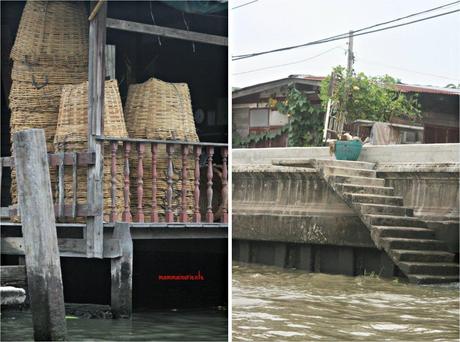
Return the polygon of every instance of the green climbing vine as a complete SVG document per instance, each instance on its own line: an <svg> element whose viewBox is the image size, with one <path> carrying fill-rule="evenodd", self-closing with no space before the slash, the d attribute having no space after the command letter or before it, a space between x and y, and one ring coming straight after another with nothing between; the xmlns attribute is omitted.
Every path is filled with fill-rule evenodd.
<svg viewBox="0 0 460 342"><path fill-rule="evenodd" d="M288 127L288 145L301 147L306 146L320 146L322 143L322 135L324 115L322 112L320 107L312 104L308 99L307 94L297 89L292 85L290 85L285 100L276 103L276 107L279 112L288 116L289 120Z"/></svg>

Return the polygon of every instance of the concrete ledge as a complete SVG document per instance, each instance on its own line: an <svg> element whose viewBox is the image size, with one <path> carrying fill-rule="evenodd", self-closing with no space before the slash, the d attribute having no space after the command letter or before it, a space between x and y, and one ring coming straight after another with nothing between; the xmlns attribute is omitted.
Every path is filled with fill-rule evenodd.
<svg viewBox="0 0 460 342"><path fill-rule="evenodd" d="M460 144L418 144L396 145L364 145L359 160L361 161L381 163L460 163ZM330 156L328 147L285 147L281 148L269 148L235 149L232 150L232 166L247 164L271 164L271 159L288 159L292 158L315 159L336 159L332 156Z"/></svg>

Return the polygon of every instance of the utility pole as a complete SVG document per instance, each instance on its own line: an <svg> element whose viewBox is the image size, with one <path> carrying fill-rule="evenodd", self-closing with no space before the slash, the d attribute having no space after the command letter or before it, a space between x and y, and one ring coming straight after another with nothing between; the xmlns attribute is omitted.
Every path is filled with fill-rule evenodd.
<svg viewBox="0 0 460 342"><path fill-rule="evenodd" d="M349 32L348 52L347 74L348 77L352 76L354 58L353 49L353 32L351 29Z"/></svg>

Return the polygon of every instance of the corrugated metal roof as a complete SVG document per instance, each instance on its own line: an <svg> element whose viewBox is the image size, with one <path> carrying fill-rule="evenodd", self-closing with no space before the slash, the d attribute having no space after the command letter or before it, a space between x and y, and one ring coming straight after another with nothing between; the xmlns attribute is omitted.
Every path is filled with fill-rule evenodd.
<svg viewBox="0 0 460 342"><path fill-rule="evenodd" d="M446 95L456 96L460 96L460 89L444 88L431 86L427 86L404 84L396 84L397 89L404 93L426 93ZM276 83L283 82L287 83L290 81L300 80L309 81L318 86L320 85L321 81L325 79L325 76L303 75L289 75L288 78L257 84L236 90L232 91L235 94L242 90L248 90L252 88L256 89L259 86L263 85L268 86Z"/></svg>
<svg viewBox="0 0 460 342"><path fill-rule="evenodd" d="M430 86L415 85L407 84L397 84L396 86L401 92L408 93L412 92L417 93L428 93L448 95L460 95L460 89L445 88ZM291 75L288 77L315 81L321 81L326 78L324 76L302 75Z"/></svg>
<svg viewBox="0 0 460 342"><path fill-rule="evenodd" d="M438 87L424 86L415 85L403 84L397 84L396 86L401 92L408 93L412 92L415 93L431 93L436 94L451 95L455 95L459 96L460 94L460 89L442 88Z"/></svg>

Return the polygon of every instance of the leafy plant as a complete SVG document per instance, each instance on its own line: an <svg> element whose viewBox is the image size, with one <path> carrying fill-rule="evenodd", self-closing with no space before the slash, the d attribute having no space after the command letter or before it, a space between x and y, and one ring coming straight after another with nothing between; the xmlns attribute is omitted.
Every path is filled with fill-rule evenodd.
<svg viewBox="0 0 460 342"><path fill-rule="evenodd" d="M234 148L246 148L251 146L260 142L272 140L278 137L287 132L288 126L286 125L281 128L277 130L273 131L269 131L258 133L252 133L245 137L243 137L236 131L233 132L232 137L232 144Z"/></svg>
<svg viewBox="0 0 460 342"><path fill-rule="evenodd" d="M411 96L403 94L396 88L397 80L387 75L380 77L372 77L368 76L363 73L358 73L357 75L347 76L345 67L340 66L336 66L333 71L335 75L335 82L333 94L331 98L334 102L338 113L344 113L348 123L358 119L362 119L387 122L394 117L400 117L415 121L420 117L420 106L417 100L417 96ZM329 90L331 79L331 74L321 82L320 99L325 110L329 97Z"/></svg>
<svg viewBox="0 0 460 342"><path fill-rule="evenodd" d="M288 130L288 146L316 146L321 145L322 139L322 134L324 115L319 107L311 104L306 94L298 90L292 85L290 85L285 101L280 101L276 103L276 107L279 112L287 115L289 119Z"/></svg>

